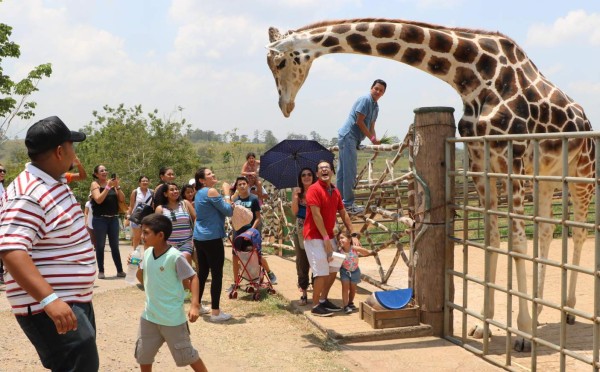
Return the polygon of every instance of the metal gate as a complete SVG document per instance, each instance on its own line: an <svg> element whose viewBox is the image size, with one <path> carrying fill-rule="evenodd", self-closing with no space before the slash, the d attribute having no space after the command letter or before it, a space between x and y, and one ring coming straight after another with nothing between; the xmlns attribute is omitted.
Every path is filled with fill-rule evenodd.
<svg viewBox="0 0 600 372"><path fill-rule="evenodd" d="M599 370L600 310L600 185L597 178L569 177L568 172L568 145L574 138L592 138L596 149L600 149L600 132L576 133L451 138L446 143L446 159L450 159L451 150L456 152L457 163L455 169L449 169L446 176L447 206L453 210L455 218L447 224L447 237L453 242L454 268L446 268L446 276L444 337L500 367L510 370ZM569 186L575 183L590 184L596 189L586 221L575 221L570 213ZM490 188L518 180L529 185L530 194L523 213L515 213L513 205L513 187L508 187L498 207L490 208ZM557 140L562 148L562 173L555 175L540 174L540 143L550 139ZM526 175L512 175L512 145L516 141L528 140L533 146L533 173ZM490 173L490 149L498 141L505 141L508 145L508 173ZM484 171L470 172L466 143L479 141L483 146L486 161ZM558 185L557 201L550 216L540 215L540 207L550 200L540 200L540 187L548 187L548 182ZM527 253L513 250L515 240L510 225L523 222L528 225ZM582 248L580 264L572 264L573 243L569 237L578 229L584 229L588 239ZM542 257L543 243L539 238L545 226L553 226L560 234L560 238L551 240L547 259ZM532 320L531 332L518 329L519 300L524 300ZM469 182L472 177L482 177L485 182L485 196L481 205L473 195ZM514 259L523 260L525 264L527 290L519 290ZM497 218L502 238L498 247L491 246L490 222ZM513 342L519 337L531 343L531 352L513 351ZM484 220L483 240L477 238L471 225L473 220ZM477 340L469 335L469 329L476 324L482 325L483 338ZM494 256L498 257L496 280L492 282L490 270ZM600 151L595 151L595 174L600 176ZM576 284L576 304L568 297L569 286ZM539 286L540 272L546 272L543 289ZM450 294L451 282L455 288L454 297ZM453 185L456 191L454 195L449 195Z"/></svg>

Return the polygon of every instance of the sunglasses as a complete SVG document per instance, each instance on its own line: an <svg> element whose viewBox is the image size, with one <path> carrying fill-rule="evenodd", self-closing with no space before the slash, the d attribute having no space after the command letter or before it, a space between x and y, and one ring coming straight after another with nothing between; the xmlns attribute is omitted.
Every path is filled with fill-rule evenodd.
<svg viewBox="0 0 600 372"><path fill-rule="evenodd" d="M4 169L0 169L0 173L6 173L6 170Z"/></svg>
<svg viewBox="0 0 600 372"><path fill-rule="evenodd" d="M175 211L171 210L170 213L172 222L173 221L177 221L177 217L176 216Z"/></svg>

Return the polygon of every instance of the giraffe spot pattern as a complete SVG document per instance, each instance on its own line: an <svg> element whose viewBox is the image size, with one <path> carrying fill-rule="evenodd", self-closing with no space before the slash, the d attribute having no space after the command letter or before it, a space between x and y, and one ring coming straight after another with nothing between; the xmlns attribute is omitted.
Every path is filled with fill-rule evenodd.
<svg viewBox="0 0 600 372"><path fill-rule="evenodd" d="M372 34L375 38L390 38L394 36L394 31L395 33L396 28L395 26L389 23L379 23L375 25L373 29Z"/></svg>
<svg viewBox="0 0 600 372"><path fill-rule="evenodd" d="M528 102L526 100L522 95L518 95L515 99L511 100L508 104L509 109L517 116L522 118L526 118L530 115Z"/></svg>
<svg viewBox="0 0 600 372"><path fill-rule="evenodd" d="M387 43L380 43L376 45L376 49L378 53L379 54L386 57L394 57L400 50L400 44L399 44L395 42L391 42Z"/></svg>
<svg viewBox="0 0 600 372"><path fill-rule="evenodd" d="M479 79L471 69L463 67L457 67L455 75L454 80L453 80L457 88L461 94L465 94L473 91L480 85Z"/></svg>
<svg viewBox="0 0 600 372"><path fill-rule="evenodd" d="M356 34L352 34L348 36L347 35L346 40L349 46L355 51L364 54L371 54L372 49L370 44L368 40L364 35Z"/></svg>
<svg viewBox="0 0 600 372"><path fill-rule="evenodd" d="M451 67L451 64L449 60L445 58L433 56L428 60L428 69L432 74L437 75L446 75L449 71Z"/></svg>
<svg viewBox="0 0 600 372"><path fill-rule="evenodd" d="M477 70L481 76L485 80L490 80L494 77L497 67L497 63L496 59L491 56L487 54L482 54L482 55L477 62L476 65Z"/></svg>
<svg viewBox="0 0 600 372"><path fill-rule="evenodd" d="M318 44L323 40L324 36L322 35L317 35L319 36L314 36L310 38L310 41L313 43Z"/></svg>
<svg viewBox="0 0 600 372"><path fill-rule="evenodd" d="M343 24L341 25L337 25L332 27L332 32L338 34L344 34L351 30L351 29L350 25Z"/></svg>
<svg viewBox="0 0 600 372"><path fill-rule="evenodd" d="M401 59L401 61L409 65L419 65L422 61L426 54L424 50L416 48L407 48L404 53Z"/></svg>
<svg viewBox="0 0 600 372"><path fill-rule="evenodd" d="M451 49L453 45L453 40L451 36L445 33L437 31L431 31L430 34L429 46L432 51L442 53L448 53Z"/></svg>
<svg viewBox="0 0 600 372"><path fill-rule="evenodd" d="M511 41L507 39L501 39L500 41L500 45L503 51L503 53L508 59L511 64L516 64L517 60L515 54L515 44Z"/></svg>
<svg viewBox="0 0 600 372"><path fill-rule="evenodd" d="M478 55L479 50L477 46L473 41L467 40L459 40L457 47L453 54L457 61L465 63L472 63Z"/></svg>
<svg viewBox="0 0 600 372"><path fill-rule="evenodd" d="M500 96L506 99L511 97L517 93L517 89L515 79L514 72L512 68L506 66L501 68L498 76L495 82L495 87L498 92Z"/></svg>
<svg viewBox="0 0 600 372"><path fill-rule="evenodd" d="M479 40L479 44L484 51L489 53L492 55L497 55L499 52L499 47L496 41L490 38L489 38L484 37Z"/></svg>
<svg viewBox="0 0 600 372"><path fill-rule="evenodd" d="M369 24L367 23L359 23L355 26L355 30L359 32L364 32L368 30L369 26Z"/></svg>
<svg viewBox="0 0 600 372"><path fill-rule="evenodd" d="M399 37L400 39L408 43L414 43L419 44L423 42L425 35L423 29L419 27L411 25L403 25Z"/></svg>
<svg viewBox="0 0 600 372"><path fill-rule="evenodd" d="M334 46L339 45L339 40L337 37L329 36L322 42L322 45L325 47L330 47Z"/></svg>

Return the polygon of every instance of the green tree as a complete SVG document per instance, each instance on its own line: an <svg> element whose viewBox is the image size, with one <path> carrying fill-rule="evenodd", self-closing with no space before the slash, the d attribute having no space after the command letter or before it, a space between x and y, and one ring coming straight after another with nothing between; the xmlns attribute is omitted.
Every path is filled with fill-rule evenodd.
<svg viewBox="0 0 600 372"><path fill-rule="evenodd" d="M268 150L279 142L272 132L271 130L266 130L264 131L263 132L263 136L264 140L263 141L265 144L265 150Z"/></svg>
<svg viewBox="0 0 600 372"><path fill-rule="evenodd" d="M0 144L7 140L6 133L15 117L25 120L32 118L36 107L36 102L28 100L31 94L38 90L37 86L43 77L49 77L52 72L51 63L42 64L32 69L25 78L15 82L10 76L4 74L2 63L6 58L20 58L20 46L9 39L12 33L12 27L0 22Z"/></svg>
<svg viewBox="0 0 600 372"><path fill-rule="evenodd" d="M149 176L152 185L158 183L157 177L159 168L163 166L169 166L173 168L178 176L178 182L182 183L192 177L199 162L198 157L185 133L189 132L189 126L184 119L176 120L169 118L163 119L159 117L157 109L144 115L141 105L127 108L122 104L114 108L107 105L103 107L103 113L93 112L94 120L85 126L84 130L88 135L88 139L77 146L77 154L90 174L96 165L101 164L105 165L111 173L117 173L127 196L133 188L137 187L137 181L140 175ZM87 197L87 189L85 195L81 194L79 196Z"/></svg>

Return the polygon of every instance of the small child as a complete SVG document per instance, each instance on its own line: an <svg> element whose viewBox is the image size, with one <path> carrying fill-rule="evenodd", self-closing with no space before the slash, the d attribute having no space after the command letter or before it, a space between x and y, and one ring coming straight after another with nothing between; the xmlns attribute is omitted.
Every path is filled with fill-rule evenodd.
<svg viewBox="0 0 600 372"><path fill-rule="evenodd" d="M356 244L352 244L353 236L348 232L339 232L337 237L340 253L347 255L340 268L340 277L342 285L342 291L343 311L348 314L357 309L353 302L356 293L357 285L360 281L361 272L358 266L358 261L359 254L363 256L367 256L371 255L371 252L361 247L358 239L354 239Z"/></svg>
<svg viewBox="0 0 600 372"><path fill-rule="evenodd" d="M172 232L172 224L168 217L161 214L153 213L143 218L141 222L142 236L145 248L144 255L136 275L138 280L144 285L146 297L145 308L141 316L135 351L135 357L140 366L141 371L151 371L154 358L162 344L166 342L178 367L190 365L194 371L207 371L205 366L197 351L191 344L189 327L187 321L195 322L199 316L200 311L199 296L199 280L194 271L185 258L176 248L169 246L166 242ZM190 281L192 295L191 306L186 318L184 307L184 298L185 294L183 284L186 279Z"/></svg>

